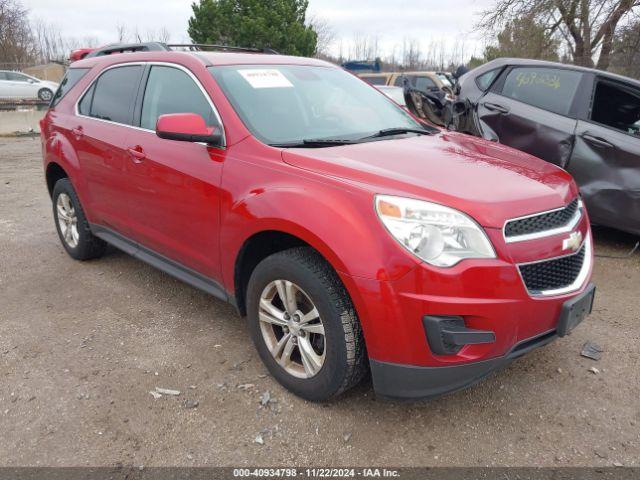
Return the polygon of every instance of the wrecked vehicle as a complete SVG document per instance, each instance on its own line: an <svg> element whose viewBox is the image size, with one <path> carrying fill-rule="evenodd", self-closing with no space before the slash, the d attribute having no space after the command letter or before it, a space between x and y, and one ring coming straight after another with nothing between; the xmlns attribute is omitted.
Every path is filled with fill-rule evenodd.
<svg viewBox="0 0 640 480"><path fill-rule="evenodd" d="M574 176L579 186L593 223L640 235L640 81L600 71L550 62L520 59L497 59L462 75L456 87L457 100L452 105L452 113L445 123L451 129L475 135L513 147L562 167Z"/></svg>

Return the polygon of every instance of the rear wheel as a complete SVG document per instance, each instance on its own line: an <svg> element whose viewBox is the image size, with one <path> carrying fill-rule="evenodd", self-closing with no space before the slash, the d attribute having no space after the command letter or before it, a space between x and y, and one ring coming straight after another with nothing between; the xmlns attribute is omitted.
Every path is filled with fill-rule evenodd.
<svg viewBox="0 0 640 480"><path fill-rule="evenodd" d="M273 254L261 262L255 269L250 279L247 292L248 319L253 340L263 361L273 376L284 386L297 395L312 401L322 401L336 396L357 384L367 372L366 354L361 328L351 301L338 276L322 257L311 248L296 248Z"/></svg>
<svg viewBox="0 0 640 480"><path fill-rule="evenodd" d="M53 97L53 91L47 88L43 88L38 91L38 97L40 100L50 102Z"/></svg>
<svg viewBox="0 0 640 480"><path fill-rule="evenodd" d="M53 205L53 213L57 231L62 245L71 257L78 260L86 260L101 257L106 249L106 243L93 235L77 195L71 183L66 177L57 181L54 187L52 195Z"/></svg>

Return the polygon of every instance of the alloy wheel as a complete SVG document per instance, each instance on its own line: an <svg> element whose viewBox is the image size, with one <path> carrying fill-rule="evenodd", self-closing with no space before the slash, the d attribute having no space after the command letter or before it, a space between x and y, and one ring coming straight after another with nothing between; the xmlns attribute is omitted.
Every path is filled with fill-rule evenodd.
<svg viewBox="0 0 640 480"><path fill-rule="evenodd" d="M307 294L296 284L286 280L276 280L269 283L262 292L259 305L259 323L261 332L267 347L276 361L286 372L295 377L304 379L313 377L318 373L324 364L327 346L324 327L322 320L316 307Z"/></svg>
<svg viewBox="0 0 640 480"><path fill-rule="evenodd" d="M62 238L69 248L76 248L79 242L78 221L77 215L74 207L68 194L61 192L57 199L56 204L57 218Z"/></svg>

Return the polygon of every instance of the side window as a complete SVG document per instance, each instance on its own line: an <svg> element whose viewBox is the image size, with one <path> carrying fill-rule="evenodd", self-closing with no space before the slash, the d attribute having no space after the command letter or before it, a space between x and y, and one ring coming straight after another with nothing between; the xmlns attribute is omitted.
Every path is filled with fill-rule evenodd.
<svg viewBox="0 0 640 480"><path fill-rule="evenodd" d="M0 80L8 80L7 76L7 72L0 72Z"/></svg>
<svg viewBox="0 0 640 480"><path fill-rule="evenodd" d="M25 83L29 81L29 79L27 76L14 72L7 72L7 76L9 81L25 82Z"/></svg>
<svg viewBox="0 0 640 480"><path fill-rule="evenodd" d="M197 113L205 120L207 126L213 126L218 123L211 105L200 88L188 74L177 68L162 66L152 66L147 81L142 108L140 127L154 131L158 117L164 114L179 113Z"/></svg>
<svg viewBox="0 0 640 480"><path fill-rule="evenodd" d="M567 115L569 111L582 77L580 72L562 69L550 68L523 67L515 68L508 73L502 91L502 95L539 108L562 115Z"/></svg>
<svg viewBox="0 0 640 480"><path fill-rule="evenodd" d="M143 66L126 66L113 68L106 71L99 77L95 86L89 93L93 93L93 97L89 115L96 118L124 124L131 124L134 102ZM83 99L83 103L87 94Z"/></svg>
<svg viewBox="0 0 640 480"><path fill-rule="evenodd" d="M74 87L77 83L89 70L88 68L82 69L77 68L73 68L68 70L53 98L51 103L51 107L54 107L66 94L70 89Z"/></svg>
<svg viewBox="0 0 640 480"><path fill-rule="evenodd" d="M495 69L481 75L475 79L476 84L481 91L485 91L489 88L500 71L500 69Z"/></svg>
<svg viewBox="0 0 640 480"><path fill-rule="evenodd" d="M92 102L95 89L95 82L85 94L81 100L78 105L78 112L82 115L89 116Z"/></svg>
<svg viewBox="0 0 640 480"><path fill-rule="evenodd" d="M598 81L596 86L591 117L593 121L629 134L640 136L640 90L629 86L603 81Z"/></svg>

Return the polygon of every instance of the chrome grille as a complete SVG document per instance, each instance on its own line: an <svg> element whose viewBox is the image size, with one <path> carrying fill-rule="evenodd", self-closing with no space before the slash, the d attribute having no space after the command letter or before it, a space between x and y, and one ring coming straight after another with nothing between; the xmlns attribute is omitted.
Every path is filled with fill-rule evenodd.
<svg viewBox="0 0 640 480"><path fill-rule="evenodd" d="M525 238L529 236L544 232L548 232L570 226L572 228L575 224L571 225L579 212L580 203L577 197L564 208L559 209L535 215L520 218L508 221L505 225L504 234L507 241L516 239L519 237Z"/></svg>

